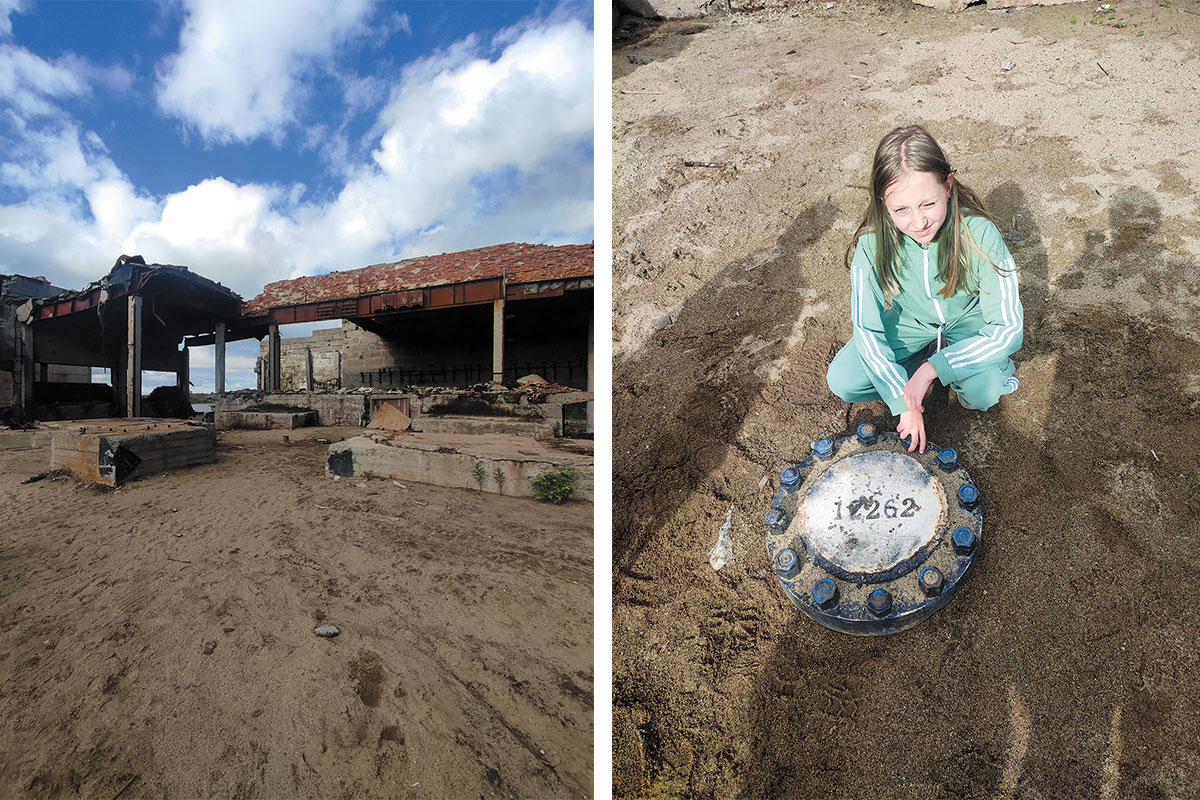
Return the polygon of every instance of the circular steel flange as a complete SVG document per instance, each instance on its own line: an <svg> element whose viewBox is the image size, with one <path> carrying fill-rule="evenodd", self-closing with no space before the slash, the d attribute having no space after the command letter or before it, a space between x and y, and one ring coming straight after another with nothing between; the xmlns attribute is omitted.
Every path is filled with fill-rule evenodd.
<svg viewBox="0 0 1200 800"><path fill-rule="evenodd" d="M973 569L983 533L978 490L958 462L958 450L927 444L926 453L909 453L897 433L879 433L870 425L861 425L854 436L818 440L805 460L784 470L766 520L766 545L772 566L792 604L828 628L867 636L893 633L923 621L948 602Z"/></svg>

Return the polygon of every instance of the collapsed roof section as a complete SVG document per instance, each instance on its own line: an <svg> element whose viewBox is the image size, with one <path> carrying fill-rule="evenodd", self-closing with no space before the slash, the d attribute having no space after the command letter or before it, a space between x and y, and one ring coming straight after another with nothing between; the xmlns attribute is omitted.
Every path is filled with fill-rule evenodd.
<svg viewBox="0 0 1200 800"><path fill-rule="evenodd" d="M79 291L67 291L55 296L34 299L29 312L35 321L54 319L98 308L112 301L132 294L152 299L161 324L181 331L180 336L212 330L214 321L232 321L240 315L242 298L231 290L182 266L146 263L142 257L122 255L117 260L109 274Z"/></svg>
<svg viewBox="0 0 1200 800"><path fill-rule="evenodd" d="M18 312L19 319L32 323L35 334L35 361L42 363L88 366L108 366L121 358L128 343L126 298L142 297L144 313L142 337L146 341L144 369L172 370L176 368L176 350L184 337L212 331L217 322L234 323L240 316L242 298L231 290L181 266L146 264L142 257L121 255L108 275L78 291L68 291L49 297L31 299Z"/></svg>
<svg viewBox="0 0 1200 800"><path fill-rule="evenodd" d="M559 296L567 292L591 288L594 274L594 244L560 246L511 243L369 266L364 268L269 283L262 293L245 304L240 328L248 329L264 325L346 318L360 324L376 316L400 311L483 304L502 299L512 300Z"/></svg>

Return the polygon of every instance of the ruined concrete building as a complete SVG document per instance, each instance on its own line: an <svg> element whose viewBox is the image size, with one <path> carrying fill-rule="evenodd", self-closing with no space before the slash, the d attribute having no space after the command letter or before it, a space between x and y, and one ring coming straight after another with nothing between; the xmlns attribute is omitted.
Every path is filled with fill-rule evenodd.
<svg viewBox="0 0 1200 800"><path fill-rule="evenodd" d="M329 391L354 387L467 386L484 381L514 385L518 378L533 372L551 382L591 391L592 385L594 244L555 246L511 243L272 283L245 305L239 327L270 329L259 359L259 389ZM280 324L343 319L341 328L321 330L306 338L280 339Z"/></svg>
<svg viewBox="0 0 1200 800"><path fill-rule="evenodd" d="M176 402L160 414L187 415L188 359L184 339L236 321L240 317L241 297L229 290L180 266L148 264L139 256L121 256L107 276L78 291L65 291L39 278L4 276L0 298L0 412L6 420L24 423L35 420L142 416L142 370L171 371L177 374ZM92 384L92 368L110 369L111 384Z"/></svg>

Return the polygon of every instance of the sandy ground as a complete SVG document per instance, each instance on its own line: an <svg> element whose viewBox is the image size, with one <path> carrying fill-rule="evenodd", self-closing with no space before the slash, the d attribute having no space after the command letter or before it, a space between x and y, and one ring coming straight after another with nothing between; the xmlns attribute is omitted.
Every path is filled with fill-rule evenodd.
<svg viewBox="0 0 1200 800"><path fill-rule="evenodd" d="M659 25L626 23L617 33L614 52L614 790L621 797L956 798L1190 798L1200 796L1200 627L1195 571L1200 559L1200 297L1196 133L1200 128L1200 4L1115 3L1118 18L1092 25L1094 4L995 12L977 6L955 16L903 3L820 3ZM944 388L930 402L930 441L957 446L984 499L984 544L975 573L950 605L917 628L889 637L858 638L827 631L790 607L766 561L763 521L779 470L803 456L813 438L847 432L861 420L894 425L882 404L844 405L825 388L825 366L850 333L844 250L863 209L872 148L887 130L912 122L924 123L940 140L963 179L988 201L1017 261L1026 313L1026 344L1018 358L1022 390L985 415L948 406ZM705 558L733 503L735 562L716 574Z"/></svg>
<svg viewBox="0 0 1200 800"><path fill-rule="evenodd" d="M216 463L129 483L114 492L61 476L22 486L21 479L46 469L48 450L0 451L0 797L412 797L586 797L592 788L592 505L583 503L555 507L529 500L387 480L325 479L325 448L310 439L360 434L360 429L311 429L287 432L230 432L221 434ZM337 639L318 638L312 631L324 622L341 629Z"/></svg>

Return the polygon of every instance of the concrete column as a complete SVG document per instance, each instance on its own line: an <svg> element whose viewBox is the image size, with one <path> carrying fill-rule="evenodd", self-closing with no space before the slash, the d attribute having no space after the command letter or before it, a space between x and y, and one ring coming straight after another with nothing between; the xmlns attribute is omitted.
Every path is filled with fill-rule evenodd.
<svg viewBox="0 0 1200 800"><path fill-rule="evenodd" d="M587 380L586 387L588 392L594 393L594 321L595 313L593 307L589 312L589 323L586 355L587 363ZM594 400L589 400L586 405L587 415L587 428L588 432L594 432Z"/></svg>
<svg viewBox="0 0 1200 800"><path fill-rule="evenodd" d="M15 353L18 364L14 376L18 383L18 388L14 393L18 406L18 416L21 421L27 423L32 421L34 416L34 401L33 394L35 370L32 325L19 323L16 326L18 339Z"/></svg>
<svg viewBox="0 0 1200 800"><path fill-rule="evenodd" d="M222 322L216 323L215 340L215 390L218 395L223 394L225 390L226 344L226 325Z"/></svg>
<svg viewBox="0 0 1200 800"><path fill-rule="evenodd" d="M281 387L281 342L278 324L272 323L269 328L269 350L268 379L266 387L269 391L279 391Z"/></svg>
<svg viewBox="0 0 1200 800"><path fill-rule="evenodd" d="M503 383L504 337L504 322L505 300L501 298L493 301L493 346L492 350L493 370L492 383Z"/></svg>
<svg viewBox="0 0 1200 800"><path fill-rule="evenodd" d="M127 402L124 417L141 417L141 392L142 388L141 371L142 304L144 300L139 296L130 295L128 301L125 391Z"/></svg>
<svg viewBox="0 0 1200 800"><path fill-rule="evenodd" d="M178 354L177 375L177 386L181 392L181 399L185 402L190 402L190 356L189 347L183 346Z"/></svg>
<svg viewBox="0 0 1200 800"><path fill-rule="evenodd" d="M305 384L304 388L308 391L314 391L313 382L313 360L311 348L306 348L306 354L305 363L306 367Z"/></svg>

